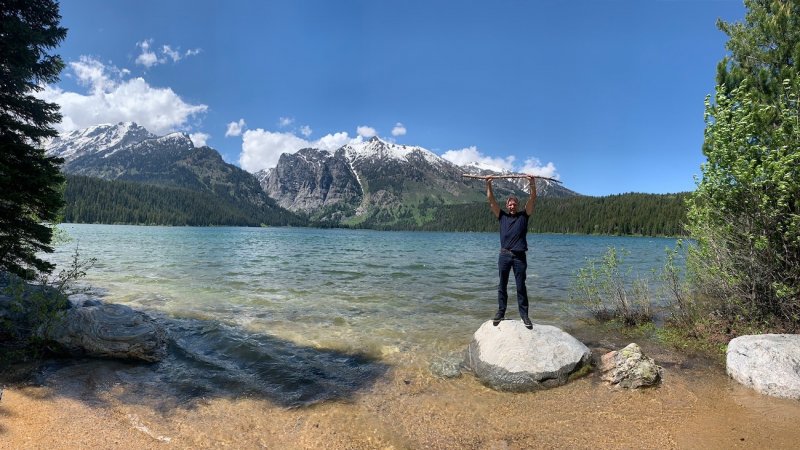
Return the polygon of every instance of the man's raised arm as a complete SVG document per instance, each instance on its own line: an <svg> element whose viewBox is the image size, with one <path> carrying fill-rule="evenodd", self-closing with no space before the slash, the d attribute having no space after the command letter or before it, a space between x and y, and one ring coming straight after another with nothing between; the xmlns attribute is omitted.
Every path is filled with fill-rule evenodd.
<svg viewBox="0 0 800 450"><path fill-rule="evenodd" d="M486 182L487 196L489 203L490 208L492 212L497 219L500 215L500 208L496 201L495 197L493 193L492 184L492 177L487 177Z"/></svg>

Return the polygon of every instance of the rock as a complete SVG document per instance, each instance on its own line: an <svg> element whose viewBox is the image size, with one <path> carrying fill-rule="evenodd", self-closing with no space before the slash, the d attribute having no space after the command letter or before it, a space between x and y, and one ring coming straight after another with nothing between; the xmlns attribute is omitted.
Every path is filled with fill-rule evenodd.
<svg viewBox="0 0 800 450"><path fill-rule="evenodd" d="M591 352L585 345L567 333L553 326L535 324L532 330L527 330L520 320L504 320L497 326L493 326L491 321L485 322L475 333L468 349L466 364L484 384L498 390L522 392L554 387L565 384L569 379L570 375L589 365L591 361Z"/></svg>
<svg viewBox="0 0 800 450"><path fill-rule="evenodd" d="M786 334L765 334L740 336L730 341L728 345L726 362L728 375L740 383L748 386L763 394L785 398L800 399L800 335Z"/></svg>
<svg viewBox="0 0 800 450"><path fill-rule="evenodd" d="M430 371L436 376L443 378L456 378L461 376L462 372L462 368L464 361L464 355L463 351L459 353L453 353L435 358L429 365Z"/></svg>
<svg viewBox="0 0 800 450"><path fill-rule="evenodd" d="M653 359L643 354L640 347L636 343L632 343L620 350L609 352L602 356L600 365L601 379L616 387L625 388L636 388L652 386L660 382L663 369L655 363Z"/></svg>
<svg viewBox="0 0 800 450"><path fill-rule="evenodd" d="M152 362L161 360L166 354L166 330L153 319L144 313L123 305L82 301L70 308L52 325L46 336L64 347L69 353L89 356L140 360Z"/></svg>

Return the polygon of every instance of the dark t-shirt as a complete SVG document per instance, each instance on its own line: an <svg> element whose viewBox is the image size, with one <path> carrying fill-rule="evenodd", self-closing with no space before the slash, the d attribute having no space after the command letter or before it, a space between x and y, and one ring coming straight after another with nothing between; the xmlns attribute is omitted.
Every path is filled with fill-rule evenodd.
<svg viewBox="0 0 800 450"><path fill-rule="evenodd" d="M501 209L498 219L500 224L501 248L513 251L527 251L528 247L526 237L529 216L524 210L511 215Z"/></svg>

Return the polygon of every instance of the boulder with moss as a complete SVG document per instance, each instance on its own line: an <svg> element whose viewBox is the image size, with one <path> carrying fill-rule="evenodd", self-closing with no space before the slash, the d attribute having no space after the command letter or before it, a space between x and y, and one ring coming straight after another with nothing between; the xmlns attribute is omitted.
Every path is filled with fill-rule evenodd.
<svg viewBox="0 0 800 450"><path fill-rule="evenodd" d="M645 355L637 344L632 343L618 351L609 352L602 356L599 367L601 374L601 379L615 387L632 389L653 386L658 384L662 378L663 369L655 363L653 359Z"/></svg>

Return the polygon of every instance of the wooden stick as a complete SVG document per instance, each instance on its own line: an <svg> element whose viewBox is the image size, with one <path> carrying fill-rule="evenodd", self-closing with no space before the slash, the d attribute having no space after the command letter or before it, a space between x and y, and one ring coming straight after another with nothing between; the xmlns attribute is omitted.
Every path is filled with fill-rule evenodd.
<svg viewBox="0 0 800 450"><path fill-rule="evenodd" d="M500 179L504 178L511 179L524 178L528 178L529 175L520 174L502 175L495 175L485 176L466 174L462 174L462 177L469 178L477 179L481 179L485 180L489 178L496 178ZM534 178L542 179L551 181L563 184L562 181L548 177L534 176Z"/></svg>

